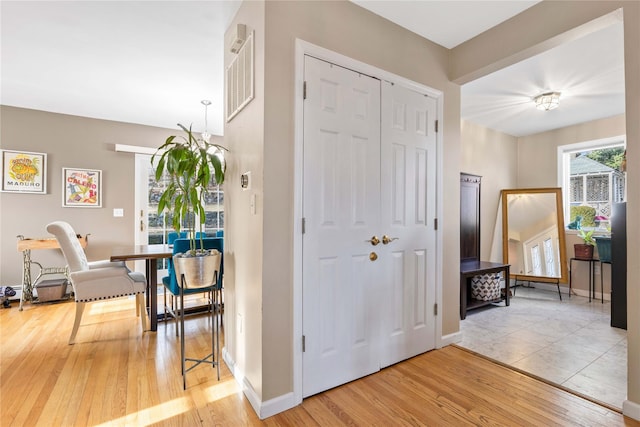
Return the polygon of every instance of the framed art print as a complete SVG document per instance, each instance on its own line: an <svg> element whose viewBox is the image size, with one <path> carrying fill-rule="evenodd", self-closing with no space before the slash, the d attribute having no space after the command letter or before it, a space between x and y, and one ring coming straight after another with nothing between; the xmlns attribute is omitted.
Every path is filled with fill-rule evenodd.
<svg viewBox="0 0 640 427"><path fill-rule="evenodd" d="M101 170L70 168L63 168L63 207L101 207L102 191Z"/></svg>
<svg viewBox="0 0 640 427"><path fill-rule="evenodd" d="M31 152L8 150L1 150L2 154L1 171L2 169L2 186L1 191L19 193L46 194L46 172L47 154Z"/></svg>

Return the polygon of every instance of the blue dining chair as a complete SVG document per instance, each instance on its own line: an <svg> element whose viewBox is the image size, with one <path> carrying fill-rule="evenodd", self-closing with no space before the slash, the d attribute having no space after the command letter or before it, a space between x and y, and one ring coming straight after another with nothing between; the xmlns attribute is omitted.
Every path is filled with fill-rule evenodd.
<svg viewBox="0 0 640 427"><path fill-rule="evenodd" d="M177 233L179 232L172 231L167 234L167 242L169 245L173 244L176 239L181 238L187 238L187 232L182 231L184 232ZM200 238L201 234L206 236L206 234L202 232L196 232L196 238ZM215 236L218 237L220 236Z"/></svg>
<svg viewBox="0 0 640 427"><path fill-rule="evenodd" d="M177 327L178 317L176 307L176 302L177 298L180 294L180 288L178 284L172 258L168 259L168 276L162 277L162 282L165 288L164 297L164 316L165 320L170 316L176 320L176 336L178 336L178 325ZM204 237L202 241L205 249L216 249L223 254L223 239L216 237ZM190 240L186 238L178 238L173 241L173 255L186 252L190 249ZM224 258L222 257L220 270L215 288L211 292L221 292L222 288L224 267L223 266ZM184 294L187 295L198 293L202 293L202 290L194 289L184 289ZM197 237L196 242L197 248L200 248L201 239ZM171 294L170 306L167 303L167 293Z"/></svg>

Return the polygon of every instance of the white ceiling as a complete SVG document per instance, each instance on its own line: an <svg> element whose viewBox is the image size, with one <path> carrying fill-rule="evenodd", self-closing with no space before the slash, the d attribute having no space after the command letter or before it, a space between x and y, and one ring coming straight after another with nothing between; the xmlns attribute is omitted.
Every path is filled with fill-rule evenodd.
<svg viewBox="0 0 640 427"><path fill-rule="evenodd" d="M462 86L461 95L461 115L463 119L515 136L523 136L624 113L625 105L623 34L623 23L618 23L555 48ZM548 111L540 111L535 108L534 97L548 91L561 91L559 108Z"/></svg>
<svg viewBox="0 0 640 427"><path fill-rule="evenodd" d="M429 1L403 0L350 0L362 7L436 43L450 49L518 14L539 2L540 0L529 1L525 0L506 1L462 0Z"/></svg>
<svg viewBox="0 0 640 427"><path fill-rule="evenodd" d="M27 2L2 0L0 4L1 33L0 104L175 129L177 123L193 124L194 129L204 129L204 107L199 103L203 99L210 99L208 128L211 133L221 135L223 131L223 34L241 1L104 1L100 2L62 1ZM525 135L624 112L624 94L621 23L462 86L462 118L516 136ZM454 47L531 6L538 1L358 1L354 2L445 47ZM530 98L548 89L562 91L561 108L548 112L536 111Z"/></svg>
<svg viewBox="0 0 640 427"><path fill-rule="evenodd" d="M177 129L177 123L204 130L204 107L200 100L207 99L213 101L208 111L208 131L221 136L223 129L223 34L240 5L240 1L62 1L4 1L0 2L1 24L1 104L75 115Z"/></svg>

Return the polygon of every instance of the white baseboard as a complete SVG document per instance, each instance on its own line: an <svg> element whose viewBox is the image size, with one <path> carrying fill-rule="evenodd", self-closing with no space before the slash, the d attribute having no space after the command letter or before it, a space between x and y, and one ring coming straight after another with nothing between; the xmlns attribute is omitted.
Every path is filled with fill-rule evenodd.
<svg viewBox="0 0 640 427"><path fill-rule="evenodd" d="M225 346L222 351L222 355L225 362L229 368L236 381L240 386L244 394L249 401L255 412L261 420L277 414L297 406L293 391L269 400L265 402L262 401L260 396L258 395L250 382L238 368L235 362L227 351Z"/></svg>
<svg viewBox="0 0 640 427"><path fill-rule="evenodd" d="M640 421L640 404L638 403L633 402L629 400L625 400L622 407L623 411L623 415L624 415L633 419Z"/></svg>
<svg viewBox="0 0 640 427"><path fill-rule="evenodd" d="M290 392L267 401L262 403L261 408L259 415L260 419L264 419L277 414L283 412L296 406L294 393Z"/></svg>
<svg viewBox="0 0 640 427"><path fill-rule="evenodd" d="M441 348L449 345L458 343L462 341L462 333L459 331L454 333L443 336L440 340L440 344L438 348Z"/></svg>

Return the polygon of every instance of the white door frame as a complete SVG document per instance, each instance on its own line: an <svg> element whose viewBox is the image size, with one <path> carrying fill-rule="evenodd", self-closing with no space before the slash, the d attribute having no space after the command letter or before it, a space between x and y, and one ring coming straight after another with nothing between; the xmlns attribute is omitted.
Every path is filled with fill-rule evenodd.
<svg viewBox="0 0 640 427"><path fill-rule="evenodd" d="M302 267L303 263L302 250L303 187L303 143L304 139L303 116L304 55L309 55L377 78L395 83L428 95L437 99L437 115L441 129L443 129L443 92L439 91L364 63L302 40L296 38L295 49L295 73L294 106L295 110L294 127L294 210L293 233L293 333L292 341L293 347L293 392L294 404L301 404L303 387L302 368L302 310L303 306L302 289L303 280ZM442 131L437 134L436 212L437 218L443 218L442 187L443 154L442 145ZM436 232L436 280L435 289L437 306L442 308L442 226ZM435 331L435 342L436 348L442 347L442 317L440 313L436 318Z"/></svg>

